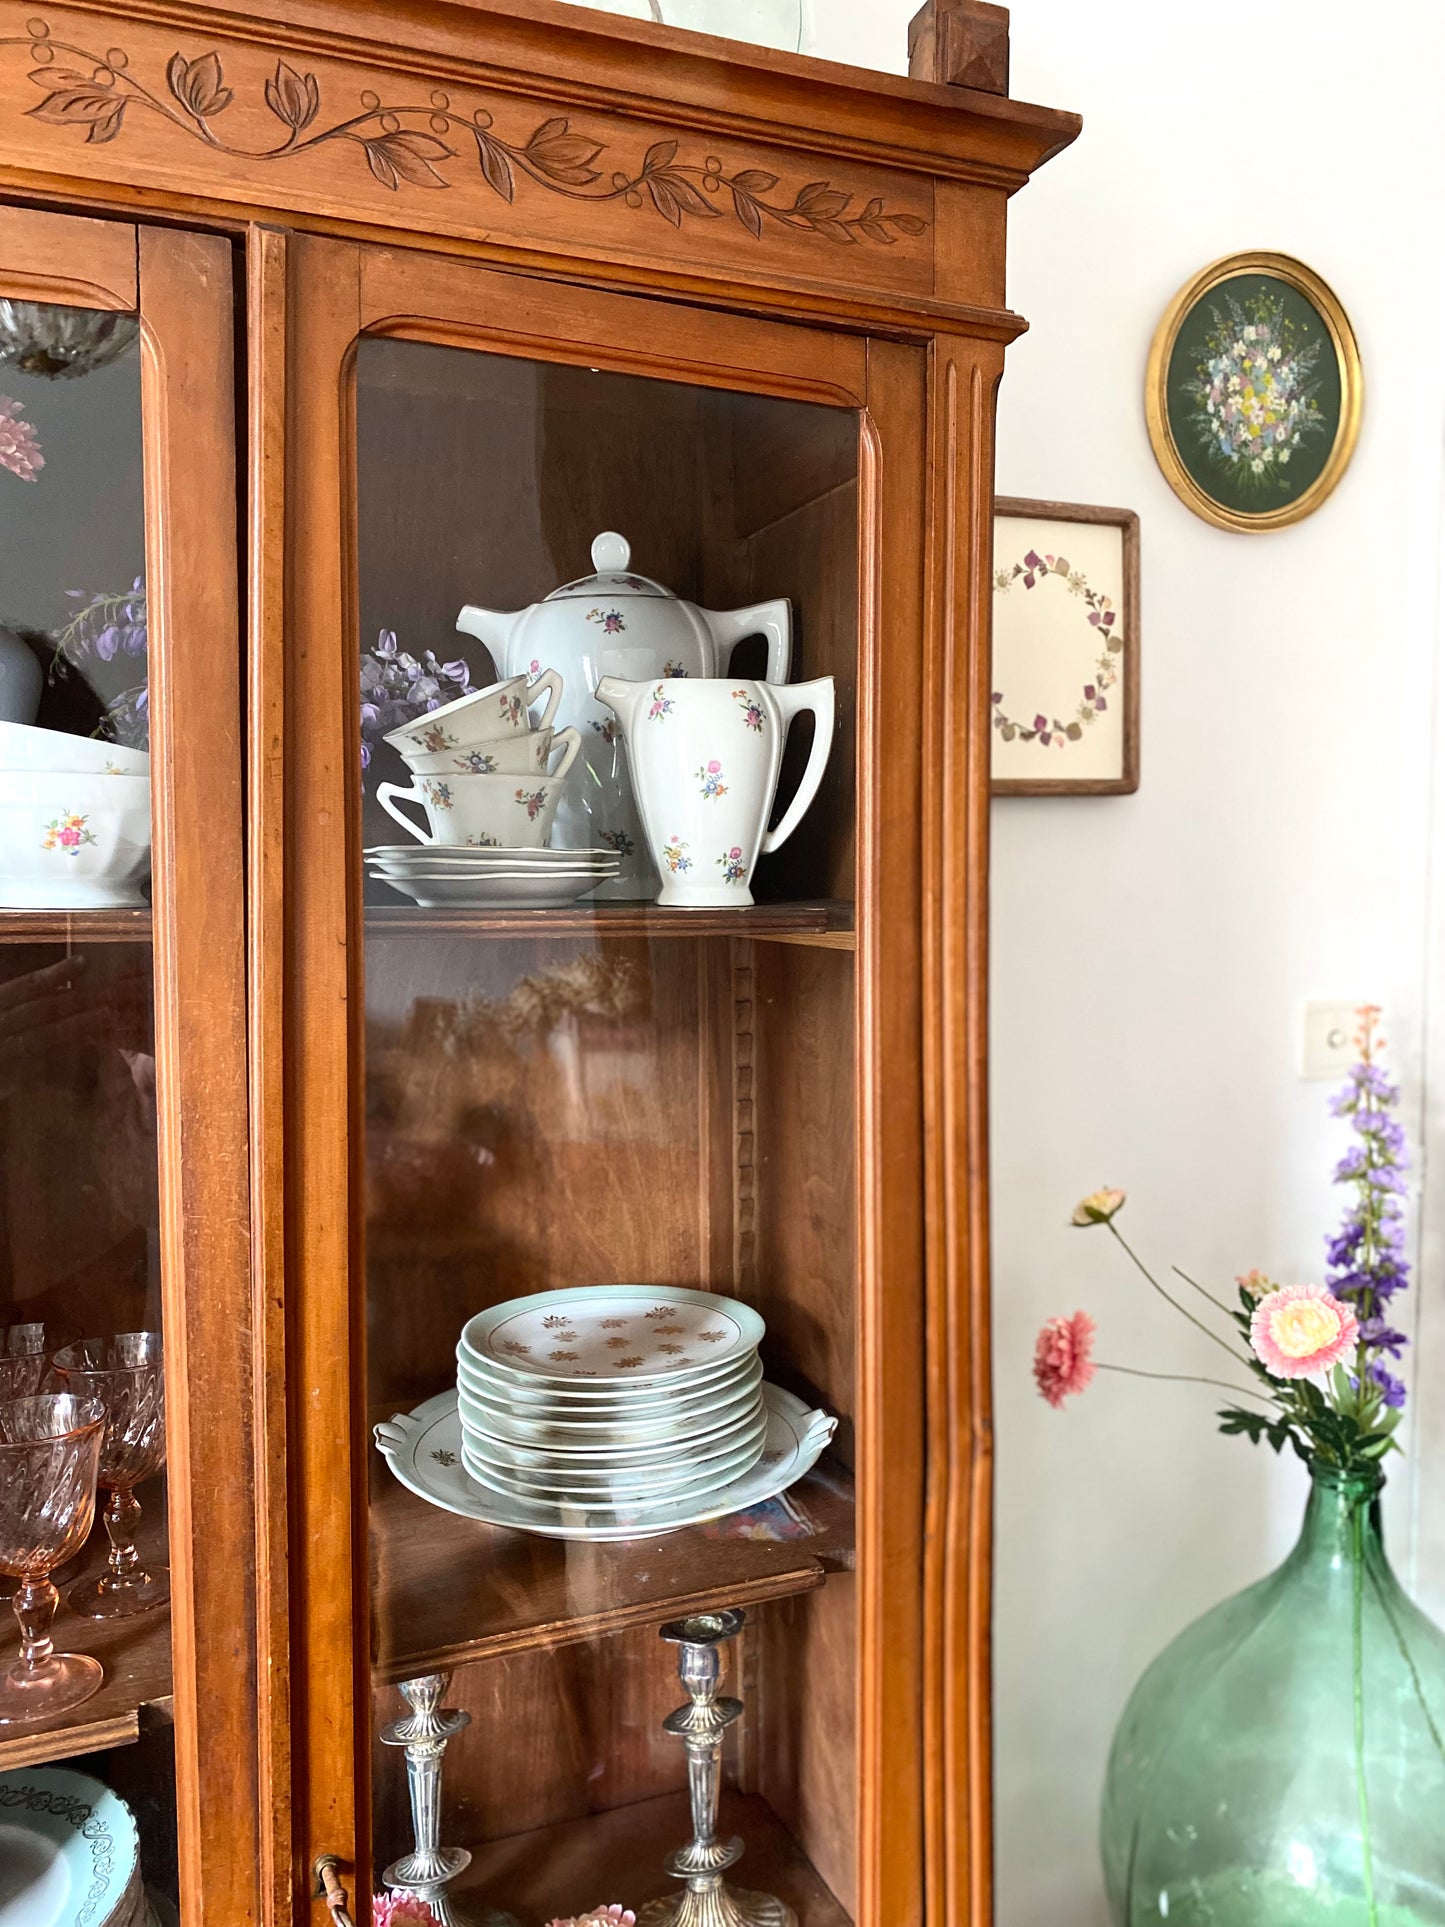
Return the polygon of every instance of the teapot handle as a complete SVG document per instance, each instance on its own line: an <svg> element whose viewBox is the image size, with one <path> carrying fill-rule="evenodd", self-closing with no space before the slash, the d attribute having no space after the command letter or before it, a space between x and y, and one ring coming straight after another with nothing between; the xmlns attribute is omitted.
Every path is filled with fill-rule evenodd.
<svg viewBox="0 0 1445 1927"><path fill-rule="evenodd" d="M815 798L831 752L835 719L835 685L832 676L799 685L785 685L772 692L782 714L784 732L799 711L811 710L815 717L815 730L809 758L796 794L779 824L765 835L760 848L762 854L770 853L780 847L793 832Z"/></svg>
<svg viewBox="0 0 1445 1927"><path fill-rule="evenodd" d="M792 626L792 602L784 598L740 610L724 612L701 611L720 653L725 651L729 654L744 639L759 634L766 635L768 648L766 670L762 679L770 684L786 684L791 666Z"/></svg>
<svg viewBox="0 0 1445 1927"><path fill-rule="evenodd" d="M416 789L405 789L391 782L383 782L377 788L376 799L385 811L418 842L429 845L436 841L428 830L423 830L397 806L400 801L410 801L424 805L423 796Z"/></svg>

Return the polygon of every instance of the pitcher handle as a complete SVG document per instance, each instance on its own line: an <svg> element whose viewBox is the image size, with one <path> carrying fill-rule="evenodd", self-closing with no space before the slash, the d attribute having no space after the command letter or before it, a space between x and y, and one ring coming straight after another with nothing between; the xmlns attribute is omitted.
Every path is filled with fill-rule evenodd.
<svg viewBox="0 0 1445 1927"><path fill-rule="evenodd" d="M525 693L525 700L529 709L543 691L551 693L540 722L534 726L540 729L550 726L565 689L563 679L557 671L549 669L543 671L529 684Z"/></svg>
<svg viewBox="0 0 1445 1927"><path fill-rule="evenodd" d="M804 684L783 686L773 692L783 716L785 730L799 711L811 710L815 717L815 730L809 758L796 794L778 825L766 834L760 847L764 855L780 847L792 833L815 798L831 752L835 717L835 687L833 678L828 677Z"/></svg>
<svg viewBox="0 0 1445 1927"><path fill-rule="evenodd" d="M566 746L560 761L549 773L551 779L556 780L565 776L571 767L579 751L581 743L580 732L574 727L569 726L555 733L552 745L554 749L561 744Z"/></svg>
<svg viewBox="0 0 1445 1927"><path fill-rule="evenodd" d="M708 625L720 653L726 650L729 660L734 649L743 639L762 633L767 639L767 665L763 680L771 684L786 684L791 666L792 629L792 607L789 599L783 598L740 610L725 612L700 611Z"/></svg>
<svg viewBox="0 0 1445 1927"><path fill-rule="evenodd" d="M405 789L391 782L383 782L377 787L376 798L386 812L417 841L425 845L432 845L435 840L428 830L424 831L406 814L397 806L400 801L410 801L424 806L424 799L419 792L413 789Z"/></svg>

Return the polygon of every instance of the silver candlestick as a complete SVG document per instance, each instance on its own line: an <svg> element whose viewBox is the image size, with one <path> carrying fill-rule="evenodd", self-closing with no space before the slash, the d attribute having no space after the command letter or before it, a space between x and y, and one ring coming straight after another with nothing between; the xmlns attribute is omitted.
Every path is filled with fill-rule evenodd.
<svg viewBox="0 0 1445 1927"><path fill-rule="evenodd" d="M449 1898L445 1887L468 1867L472 1856L466 1849L444 1849L439 1846L443 1755L450 1740L471 1722L466 1710L439 1710L452 1674L443 1672L399 1683L398 1690L412 1709L410 1716L389 1724L380 1735L384 1744L405 1748L415 1850L387 1867L382 1877L384 1887L394 1892L413 1895L430 1907L440 1927L517 1927L512 1916L485 1909L480 1915L459 1911Z"/></svg>
<svg viewBox="0 0 1445 1927"><path fill-rule="evenodd" d="M795 1913L779 1899L729 1888L722 1876L740 1860L745 1849L741 1840L719 1841L716 1834L724 1735L744 1711L740 1700L718 1696L724 1669L719 1646L736 1637L746 1620L742 1610L726 1610L669 1623L660 1630L663 1639L679 1647L678 1671L690 1702L666 1717L665 1730L683 1739L687 1749L693 1840L668 1858L667 1871L687 1884L683 1893L651 1902L639 1916L638 1927L798 1927Z"/></svg>

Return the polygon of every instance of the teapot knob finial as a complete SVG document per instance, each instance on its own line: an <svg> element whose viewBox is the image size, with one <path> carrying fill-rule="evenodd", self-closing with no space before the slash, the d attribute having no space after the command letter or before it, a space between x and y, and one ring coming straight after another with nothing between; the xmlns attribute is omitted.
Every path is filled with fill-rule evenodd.
<svg viewBox="0 0 1445 1927"><path fill-rule="evenodd" d="M594 569L601 573L624 573L628 569L631 553L630 544L623 536L615 532L603 532L597 536L592 545L591 553Z"/></svg>

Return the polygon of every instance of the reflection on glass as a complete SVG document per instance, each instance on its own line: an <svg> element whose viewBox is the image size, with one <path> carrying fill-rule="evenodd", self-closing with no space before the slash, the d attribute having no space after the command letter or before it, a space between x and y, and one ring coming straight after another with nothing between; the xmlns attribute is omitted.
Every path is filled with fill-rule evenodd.
<svg viewBox="0 0 1445 1927"><path fill-rule="evenodd" d="M145 919L150 863L147 620L140 371L136 317L0 300L0 986L0 1393L51 1392L68 1349L141 1345L153 1355L113 1359L97 1373L85 1500L64 1508L69 1525L49 1535L45 1560L65 1562L41 1579L37 1533L24 1567L4 1539L10 1508L40 1489L0 1463L0 1573L11 1572L30 1650L28 1660L0 1646L0 1667L47 1673L45 1615L55 1612L56 1665L83 1683L85 1698L30 1692L13 1725L0 1726L0 1770L92 1752L88 1777L48 1764L74 1797L96 1810L109 1801L116 1842L140 1842L117 1848L115 1902L145 1879L175 1891L174 1759L169 1727L144 1712L172 1692L169 1616L164 1607L110 1620L76 1616L77 1597L158 1606L167 1559L159 1366L160 1294L152 959ZM112 1495L113 1551L93 1515L97 1475ZM50 1918L45 1898L5 1888L12 1906ZM0 1437L21 1407L0 1401ZM150 1478L140 1522L134 1488ZM0 1461L34 1450L0 1444Z"/></svg>
<svg viewBox="0 0 1445 1927"><path fill-rule="evenodd" d="M857 419L845 411L411 342L363 341L356 376L361 795L365 876L366 1334L370 1417L414 1449L429 1497L373 1452L370 1497L376 1866L430 1874L429 1848L446 1849L445 1899L457 1918L565 1919L606 1898L639 1910L671 1887L667 1863L712 1817L689 1806L687 1752L663 1723L678 1707L677 1653L658 1633L681 1616L709 1613L727 1627L728 1694L743 1703L720 1755L720 1838L742 1837L741 1886L785 1899L812 1927L847 1927L854 1910L856 1649L851 1464L855 1306L853 787L857 637ZM729 832L697 867L701 909L666 906L635 807L630 828L601 814L632 791L625 728L593 692L601 675L651 681L632 733L678 726L720 688L733 753L688 751L689 812L666 825L700 847L725 811ZM463 1328L515 1297L644 1287L646 1296L541 1328L575 1382L538 1390L471 1368ZM693 1370L682 1293L737 1300L760 1318L732 1386L622 1406L605 1369ZM613 860L601 889L523 874L522 843L482 816L475 784L534 794L548 780L529 737L575 728L580 804L560 800L550 840L525 846L535 865ZM795 1485L709 1518L722 1485L771 1471L773 1418L750 1424L764 1380L776 1399L841 1420L836 1440ZM753 753L806 683L830 680L837 701L795 721L782 761L777 819L805 781L818 795L776 854L757 853L778 768ZM441 1739L398 1724L398 1691L446 1723L446 1754L417 1808L401 1754ZM609 1436L596 1448L561 1430L566 1399L598 1400ZM381 789L444 785L393 824ZM506 678L481 720L451 705ZM749 873L734 899L720 855ZM452 1431L425 1444L418 1410ZM633 1336L652 1312L657 1358ZM639 866L602 832L632 836Z"/></svg>
<svg viewBox="0 0 1445 1927"><path fill-rule="evenodd" d="M135 317L38 304L0 302L0 511L6 533L4 585L0 592L0 905L25 908L112 909L144 907L150 857L146 592L144 583L139 370Z"/></svg>

